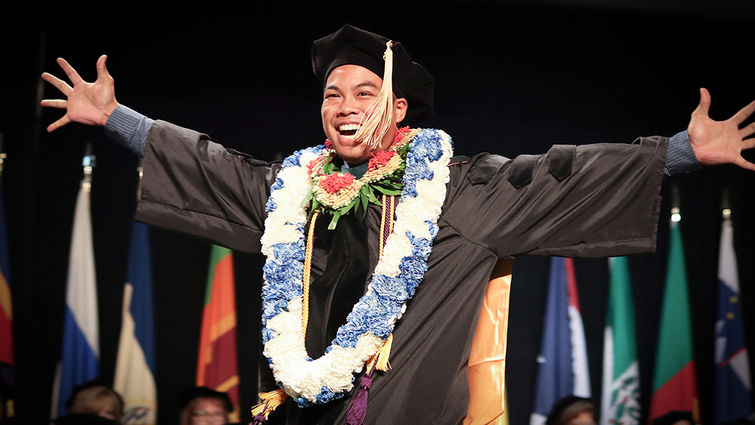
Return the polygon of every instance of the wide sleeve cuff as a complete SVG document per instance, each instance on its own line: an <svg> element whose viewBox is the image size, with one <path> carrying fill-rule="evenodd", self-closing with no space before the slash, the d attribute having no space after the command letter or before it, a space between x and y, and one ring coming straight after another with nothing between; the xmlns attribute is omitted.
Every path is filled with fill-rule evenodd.
<svg viewBox="0 0 755 425"><path fill-rule="evenodd" d="M118 143L129 149L140 157L143 157L147 134L155 121L123 105L119 105L111 114L106 124L105 129L106 134Z"/></svg>
<svg viewBox="0 0 755 425"><path fill-rule="evenodd" d="M702 167L697 160L694 152L691 146L689 136L687 131L682 131L671 137L668 144L666 162L664 172L666 175L671 176L693 172L702 169Z"/></svg>

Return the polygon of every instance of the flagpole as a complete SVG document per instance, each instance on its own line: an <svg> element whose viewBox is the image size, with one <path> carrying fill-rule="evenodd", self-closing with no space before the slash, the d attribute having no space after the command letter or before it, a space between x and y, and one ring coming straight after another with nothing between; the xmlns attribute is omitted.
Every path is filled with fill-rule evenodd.
<svg viewBox="0 0 755 425"><path fill-rule="evenodd" d="M672 192L671 197L671 224L672 226L681 221L680 204L680 197L678 185L674 183L671 188Z"/></svg>
<svg viewBox="0 0 755 425"><path fill-rule="evenodd" d="M729 220L731 216L731 209L730 196L729 192L728 187L724 187L722 193L721 210L722 208L722 220Z"/></svg>
<svg viewBox="0 0 755 425"><path fill-rule="evenodd" d="M91 181L96 161L96 157L93 153L93 148L91 142L87 142L85 149L85 153L82 160L83 173L84 177L83 186L84 184L84 188L88 193L91 189Z"/></svg>
<svg viewBox="0 0 755 425"><path fill-rule="evenodd" d="M143 158L139 158L139 159L136 170L138 178L137 188L136 193L136 198L138 202L141 198L142 185L143 175Z"/></svg>
<svg viewBox="0 0 755 425"><path fill-rule="evenodd" d="M7 157L7 156L4 150L4 134L0 132L0 184L2 183L2 179L4 166L4 162Z"/></svg>

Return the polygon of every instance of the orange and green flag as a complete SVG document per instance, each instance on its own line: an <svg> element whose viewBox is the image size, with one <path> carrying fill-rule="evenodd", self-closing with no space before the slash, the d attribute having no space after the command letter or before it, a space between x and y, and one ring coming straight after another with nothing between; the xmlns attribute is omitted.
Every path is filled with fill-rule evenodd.
<svg viewBox="0 0 755 425"><path fill-rule="evenodd" d="M672 222L670 230L669 252L666 279L666 284L662 307L649 416L650 421L673 410L691 412L697 424L700 419L698 400L697 382L693 349L692 330L685 263L681 232L678 222Z"/></svg>
<svg viewBox="0 0 755 425"><path fill-rule="evenodd" d="M238 421L239 387L239 379L237 361L236 315L235 292L232 251L226 248L213 245L211 251L201 331L196 379L196 385L209 387L228 394L234 405L234 421Z"/></svg>

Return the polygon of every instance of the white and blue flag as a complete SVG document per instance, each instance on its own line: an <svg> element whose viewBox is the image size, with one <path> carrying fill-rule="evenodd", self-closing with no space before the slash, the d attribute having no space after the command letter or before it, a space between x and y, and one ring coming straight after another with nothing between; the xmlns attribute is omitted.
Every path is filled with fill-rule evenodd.
<svg viewBox="0 0 755 425"><path fill-rule="evenodd" d="M61 416L66 413L65 404L71 396L74 387L99 377L99 340L97 296L94 255L91 224L90 201L91 175L85 175L81 183L76 202L69 259L66 295L66 305L63 323L62 351L55 378L53 392L51 417Z"/></svg>
<svg viewBox="0 0 755 425"><path fill-rule="evenodd" d="M157 397L155 378L155 361L154 318L149 233L148 225L134 221L132 232L127 281L124 286L124 292L121 333L115 371L114 388L123 397L125 406L124 413L121 423L125 425L152 425L156 423Z"/></svg>
<svg viewBox="0 0 755 425"><path fill-rule="evenodd" d="M752 412L751 399L751 385L747 351L742 316L736 258L733 243L733 228L731 220L727 218L722 223L718 271L718 310L716 326L715 347L714 406L713 424L718 425L736 419L745 418Z"/></svg>

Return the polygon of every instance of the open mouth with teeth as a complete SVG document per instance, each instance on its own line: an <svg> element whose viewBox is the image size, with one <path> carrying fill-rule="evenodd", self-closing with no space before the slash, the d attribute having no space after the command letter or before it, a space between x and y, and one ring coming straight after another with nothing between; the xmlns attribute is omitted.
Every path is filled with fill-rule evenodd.
<svg viewBox="0 0 755 425"><path fill-rule="evenodd" d="M341 125L338 129L339 133L343 136L354 136L360 127L358 124L343 124L345 125Z"/></svg>

